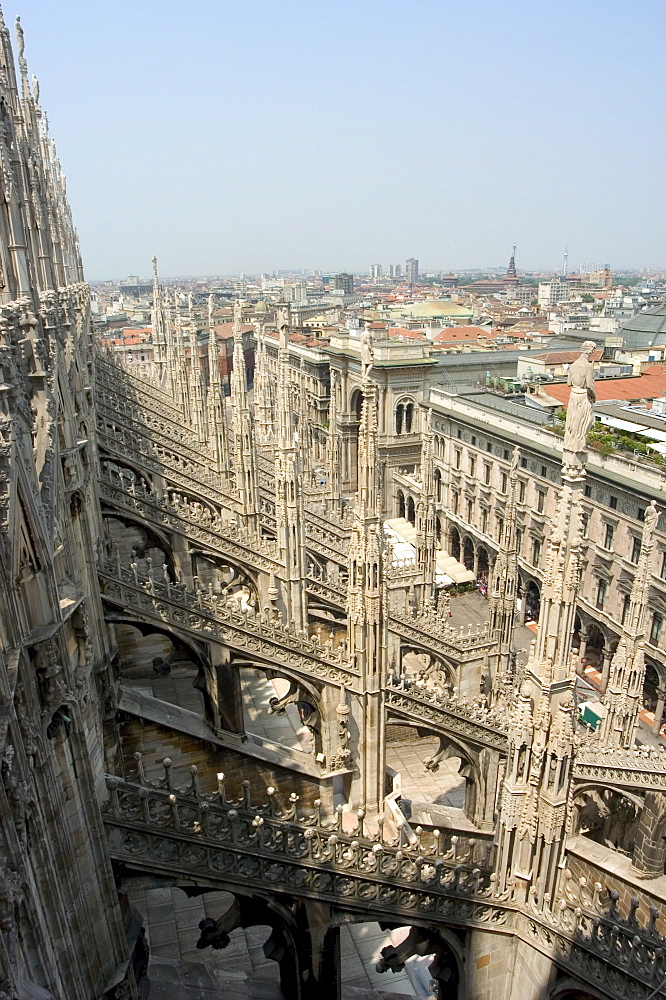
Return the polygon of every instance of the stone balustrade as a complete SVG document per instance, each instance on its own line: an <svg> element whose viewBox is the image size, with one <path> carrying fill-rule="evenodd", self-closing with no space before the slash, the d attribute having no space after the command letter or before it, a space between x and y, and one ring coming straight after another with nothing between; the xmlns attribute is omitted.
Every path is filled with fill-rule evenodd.
<svg viewBox="0 0 666 1000"><path fill-rule="evenodd" d="M353 686L358 677L357 669L349 663L346 640L336 646L332 633L325 642L285 623L271 610L263 609L256 615L240 613L227 605L227 598L201 589L191 593L183 585L170 582L166 566L145 576L141 575L136 564L126 567L117 559L101 559L98 569L102 594L105 599L140 617L158 621L201 638L219 642L229 647L241 650L260 660L279 665L287 672L308 679L315 677L325 682Z"/></svg>
<svg viewBox="0 0 666 1000"><path fill-rule="evenodd" d="M596 744L596 739L581 747L576 756L573 769L574 779L609 787L666 791L666 748L659 746L638 746L628 749L614 747L611 756L605 747Z"/></svg>
<svg viewBox="0 0 666 1000"><path fill-rule="evenodd" d="M494 713L482 704L469 704L428 689L417 682L400 681L391 677L385 692L385 705L393 714L422 721L435 731L456 735L480 747L489 746L506 754L507 748L507 717Z"/></svg>
<svg viewBox="0 0 666 1000"><path fill-rule="evenodd" d="M283 803L275 789L267 788L267 800L259 805L251 801L249 782L245 782L241 801L227 799L223 774L218 775L218 792L208 796L201 794L196 766L191 768L189 782L183 787L176 786L171 759L164 760L164 776L150 782L144 773L141 757L137 755L137 772L128 779L110 775L106 779L109 798L103 813L112 857L132 864L189 876L237 881L239 885L254 884L373 912L379 904L385 912L405 914L452 915L458 903L474 901L487 913L495 911L501 923L502 910L493 906L490 843L441 831L415 831L415 843L410 843L403 829L394 837L386 837L382 819L373 821L377 832L369 835L363 809L355 813L353 830L346 829L348 817L341 808L327 821L317 800L313 815L299 815L298 796L292 793Z"/></svg>

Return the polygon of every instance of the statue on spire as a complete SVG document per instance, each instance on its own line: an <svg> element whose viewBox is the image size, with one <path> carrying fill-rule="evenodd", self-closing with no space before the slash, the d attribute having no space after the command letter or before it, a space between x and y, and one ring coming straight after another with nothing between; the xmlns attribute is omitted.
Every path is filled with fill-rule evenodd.
<svg viewBox="0 0 666 1000"><path fill-rule="evenodd" d="M568 382L571 388L565 426L563 463L564 467L583 467L586 460L586 442L587 434L594 420L593 405L596 399L594 388L594 369L591 357L596 348L596 344L589 340L582 344L580 357L569 367Z"/></svg>
<svg viewBox="0 0 666 1000"><path fill-rule="evenodd" d="M360 338L361 352L361 358L362 378L367 378L373 365L374 357L374 352L371 333L367 327L363 327Z"/></svg>

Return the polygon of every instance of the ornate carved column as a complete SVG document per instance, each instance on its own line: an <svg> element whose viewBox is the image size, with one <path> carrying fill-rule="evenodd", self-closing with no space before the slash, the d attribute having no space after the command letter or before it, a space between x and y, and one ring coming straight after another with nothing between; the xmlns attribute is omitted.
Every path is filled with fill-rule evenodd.
<svg viewBox="0 0 666 1000"><path fill-rule="evenodd" d="M234 341L233 368L231 378L231 401L233 416L234 440L233 462L236 486L242 505L242 514L246 527L253 532L258 531L259 499L257 484L257 467L255 445L252 421L247 394L247 377L243 345L242 324L242 305L239 299L234 304Z"/></svg>
<svg viewBox="0 0 666 1000"><path fill-rule="evenodd" d="M305 548L305 536L302 479L302 471L293 423L293 411L290 398L289 356L287 310L280 309L278 319L279 341L276 404L276 421L277 425L276 444L275 481L276 525L281 558L284 568L284 600L288 620L300 629L307 628L307 597L306 592L307 562Z"/></svg>
<svg viewBox="0 0 666 1000"><path fill-rule="evenodd" d="M583 625L580 630L579 659L581 662L585 659L587 650L587 644L589 636L589 632L588 627Z"/></svg>
<svg viewBox="0 0 666 1000"><path fill-rule="evenodd" d="M432 420L432 411L429 407L425 412L422 445L421 471L422 491L416 510L416 548L417 566L421 581L421 597L424 602L431 601L435 598L436 564L436 548L434 493L434 466Z"/></svg>
<svg viewBox="0 0 666 1000"><path fill-rule="evenodd" d="M363 401L359 445L358 476L359 487L356 498L348 556L348 588L347 603L350 655L352 662L356 662L361 675L359 734L359 760L361 805L372 812L379 811L384 797L385 767L385 716L383 699L387 670L387 599L382 551L383 546L379 502L379 487L377 461L377 387L367 375L363 383Z"/></svg>
<svg viewBox="0 0 666 1000"><path fill-rule="evenodd" d="M634 742L635 730L638 724L638 713L641 707L645 667L644 652L646 613L650 583L651 559L658 514L654 501L646 509L641 545L641 552L632 588L629 607L618 646L610 664L606 667L607 657L604 649L604 675L607 679L603 701L605 712L600 729L600 738L609 745L630 748Z"/></svg>
<svg viewBox="0 0 666 1000"><path fill-rule="evenodd" d="M517 573L516 520L517 476L520 454L519 450L515 449L509 475L509 485L502 532L488 590L488 608L490 632L497 644L497 662L493 679L492 692L493 703L504 704L514 684L514 665L513 642L516 612Z"/></svg>
<svg viewBox="0 0 666 1000"><path fill-rule="evenodd" d="M657 703L655 708L654 721L652 727L652 732L659 736L663 721L664 708L666 704L666 689L660 686L657 690Z"/></svg>
<svg viewBox="0 0 666 1000"><path fill-rule="evenodd" d="M153 272L153 297L152 320L153 362L155 368L157 381L159 385L163 384L166 372L167 362L167 352L165 332L165 320L157 267L157 257L153 256L152 260Z"/></svg>
<svg viewBox="0 0 666 1000"><path fill-rule="evenodd" d="M214 306L213 296L210 294L208 302L208 323L209 329L208 352L208 380L207 399L208 435L216 460L217 470L221 473L226 475L229 470L229 449L225 399L222 390L219 362L219 354L213 314Z"/></svg>
<svg viewBox="0 0 666 1000"><path fill-rule="evenodd" d="M190 360L188 375L189 379L189 391L191 402L191 411L190 418L194 425L198 441L204 444L206 423L205 404L202 381L202 375L198 344L198 332L194 317L192 294L188 294L188 319L189 329L188 333Z"/></svg>
<svg viewBox="0 0 666 1000"><path fill-rule="evenodd" d="M341 501L341 469L342 453L338 416L339 406L338 395L340 391L339 381L337 372L331 368L331 375L329 409L329 422L327 440L327 466L330 508L332 512L339 512Z"/></svg>
<svg viewBox="0 0 666 1000"><path fill-rule="evenodd" d="M510 876L516 881L520 898L533 891L540 906L545 897L554 898L564 843L570 776L574 757L573 696L576 676L571 654L571 644L580 576L582 541L581 503L585 481L585 434L584 430L568 453L569 464L563 465L562 483L548 541L538 634L531 648L519 699L510 718L508 762L499 813L498 846L498 887L503 891Z"/></svg>
<svg viewBox="0 0 666 1000"><path fill-rule="evenodd" d="M265 446L270 444L274 437L274 430L272 412L271 387L271 378L269 372L262 325L256 324L256 354L253 393L253 409L257 441L260 446Z"/></svg>

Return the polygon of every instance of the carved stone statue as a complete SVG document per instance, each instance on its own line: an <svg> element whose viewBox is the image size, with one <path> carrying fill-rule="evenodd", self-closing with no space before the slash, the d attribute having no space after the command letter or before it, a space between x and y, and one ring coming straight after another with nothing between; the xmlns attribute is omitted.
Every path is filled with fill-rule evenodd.
<svg viewBox="0 0 666 1000"><path fill-rule="evenodd" d="M364 379L369 373L373 365L374 353L372 342L372 337L368 329L364 328L361 333L360 339L361 359L362 375Z"/></svg>
<svg viewBox="0 0 666 1000"><path fill-rule="evenodd" d="M568 384L572 387L567 410L564 440L564 463L568 465L575 464L582 465L584 460L582 456L586 449L587 434L593 422L593 405L596 399L594 388L594 370L591 356L596 347L595 342L587 341L582 344L580 357L570 366L568 374Z"/></svg>

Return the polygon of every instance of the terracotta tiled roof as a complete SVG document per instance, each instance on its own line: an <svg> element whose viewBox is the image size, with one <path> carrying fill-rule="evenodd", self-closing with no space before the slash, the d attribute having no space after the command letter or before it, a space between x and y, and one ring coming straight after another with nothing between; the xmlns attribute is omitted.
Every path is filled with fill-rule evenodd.
<svg viewBox="0 0 666 1000"><path fill-rule="evenodd" d="M595 385L595 393L598 401L605 401L616 400L627 401L658 398L666 391L666 367L662 365L653 365L639 377L596 380ZM547 385L547 391L550 396L558 400L564 407L568 403L571 387L562 383Z"/></svg>
<svg viewBox="0 0 666 1000"><path fill-rule="evenodd" d="M391 327L388 331L389 338L402 339L406 339L425 340L426 338L423 330L411 330L400 327Z"/></svg>
<svg viewBox="0 0 666 1000"><path fill-rule="evenodd" d="M228 339L233 336L233 322L228 322L226 323L216 324L215 329L218 339ZM253 324L242 324L241 327L242 333L254 330Z"/></svg>
<svg viewBox="0 0 666 1000"><path fill-rule="evenodd" d="M530 357L546 362L548 364L569 364L575 362L580 355L580 351L574 350L572 351L558 351L548 352L530 355ZM591 361L599 361L603 355L603 349L597 349L591 356Z"/></svg>
<svg viewBox="0 0 666 1000"><path fill-rule="evenodd" d="M492 339L496 336L495 332L488 329L473 325L463 325L445 329L435 336L434 341L435 344L442 342L453 342L467 340L488 339Z"/></svg>

